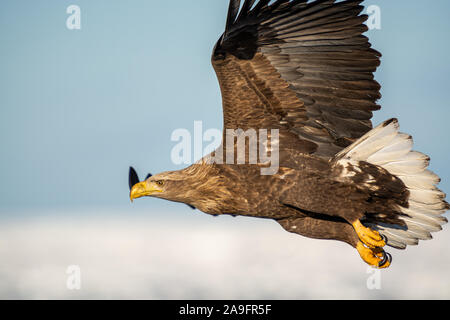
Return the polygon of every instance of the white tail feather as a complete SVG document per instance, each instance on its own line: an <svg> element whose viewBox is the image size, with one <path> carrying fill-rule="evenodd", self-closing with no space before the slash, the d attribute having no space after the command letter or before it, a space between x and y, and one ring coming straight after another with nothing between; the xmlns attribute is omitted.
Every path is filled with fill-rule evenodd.
<svg viewBox="0 0 450 320"><path fill-rule="evenodd" d="M441 181L438 176L427 169L430 161L429 157L419 152L412 151L413 145L412 136L399 132L399 125L396 118L383 123L369 132L357 141L339 153L335 158L336 160L363 161L382 167L390 173L400 178L410 192L409 208L399 206L398 210L408 216L399 218L405 222L406 227L382 224L369 224L373 228L388 238L388 245L398 248L403 249L408 245L417 245L419 240L428 240L432 238L431 233L439 231L448 220L441 215L448 210L448 205L445 201L446 195L435 186Z"/></svg>
<svg viewBox="0 0 450 320"><path fill-rule="evenodd" d="M404 183L408 188L415 189L431 189L435 187L440 181L439 177L430 171L426 170L422 172L417 174L399 175Z"/></svg>

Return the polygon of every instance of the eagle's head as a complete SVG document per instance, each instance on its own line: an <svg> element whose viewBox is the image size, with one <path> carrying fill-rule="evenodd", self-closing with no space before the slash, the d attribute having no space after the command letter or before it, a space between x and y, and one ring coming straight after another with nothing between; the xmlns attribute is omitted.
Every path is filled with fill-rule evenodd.
<svg viewBox="0 0 450 320"><path fill-rule="evenodd" d="M140 181L134 169L130 168L129 178L130 196L131 201L138 198L145 197L152 197L163 198L163 199L176 201L180 193L180 185L184 179L180 171L167 172L154 175L149 174L144 181Z"/></svg>
<svg viewBox="0 0 450 320"><path fill-rule="evenodd" d="M222 202L229 204L233 197L228 190L228 183L224 177L218 173L216 167L202 162L181 170L164 172L156 175L149 174L144 181L140 181L137 174L133 168L130 168L129 175L130 198L131 202L135 199L143 197L153 197L186 204L193 209L198 209L206 213L217 214L221 213L219 209L223 206Z"/></svg>

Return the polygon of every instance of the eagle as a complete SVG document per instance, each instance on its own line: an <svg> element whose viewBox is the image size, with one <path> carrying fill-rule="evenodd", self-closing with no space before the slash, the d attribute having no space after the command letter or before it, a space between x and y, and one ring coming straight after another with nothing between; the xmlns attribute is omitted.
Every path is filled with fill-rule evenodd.
<svg viewBox="0 0 450 320"><path fill-rule="evenodd" d="M274 0L230 0L225 30L214 47L211 60L221 88L223 111L223 132L221 145L213 152L185 169L151 175L141 182L132 166L129 172L130 199L155 197L186 204L208 214L254 217L274 220L287 231L311 238L342 241L356 249L363 261L375 268L388 268L392 262L392 256L384 250L386 246L399 249L418 244L420 240L428 240L448 222L444 215L450 207L445 200L446 195L437 187L441 179L428 169L430 157L413 150L413 140L410 135L400 132L398 119L390 119L373 128L371 120L374 111L379 110L380 85L373 79L382 55L372 47L364 33L368 30L362 0ZM250 131L255 132L266 154L277 155L277 167L269 174L262 174L271 165L261 152L251 162ZM235 156L243 148L244 157ZM229 132L239 132L230 138Z"/></svg>

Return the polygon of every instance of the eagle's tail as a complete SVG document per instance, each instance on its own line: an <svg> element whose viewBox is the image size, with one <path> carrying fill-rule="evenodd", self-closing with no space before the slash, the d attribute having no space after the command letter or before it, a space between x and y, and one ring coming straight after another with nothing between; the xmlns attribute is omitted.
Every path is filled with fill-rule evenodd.
<svg viewBox="0 0 450 320"><path fill-rule="evenodd" d="M399 206L398 210L406 215L398 217L405 222L406 227L379 223L374 223L368 226L378 231L388 239L387 244L395 248L404 249L408 245L417 245L419 240L427 240L432 238L431 232L441 231L443 226L448 220L442 216L450 207L445 200L446 195L436 187L441 179L428 169L430 158L419 152L412 151L413 143L412 137L399 131L399 125L397 119L390 119L369 132L353 144L338 154L334 159L344 159L356 161L364 161L383 168L400 179L409 190L408 207Z"/></svg>

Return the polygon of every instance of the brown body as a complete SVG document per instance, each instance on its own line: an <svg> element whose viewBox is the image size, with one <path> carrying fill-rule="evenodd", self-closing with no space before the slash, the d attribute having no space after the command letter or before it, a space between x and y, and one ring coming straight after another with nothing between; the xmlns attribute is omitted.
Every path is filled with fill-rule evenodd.
<svg viewBox="0 0 450 320"><path fill-rule="evenodd" d="M365 172L344 181L341 177L343 168L330 162L317 157L298 154L295 158L292 154L286 163L282 162L278 174L265 176L260 174L260 165L225 165L201 163L193 165L181 171L160 174L153 179L165 179L167 191L153 196L169 200L186 203L206 213L213 215L225 214L274 219L291 232L299 233L305 236L324 239L338 239L356 246L357 233L351 228L351 222L365 218L367 213L392 212L393 204L403 204L407 196L404 185L398 180L385 184L385 193L389 193L390 201L386 201L383 194L373 192L367 188L361 188L357 182L364 178ZM383 220L387 223L392 222L399 223L394 212ZM391 175L378 168L380 175L391 180ZM395 197L395 188L400 188L400 192Z"/></svg>

